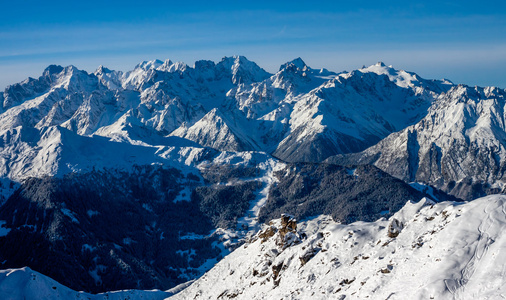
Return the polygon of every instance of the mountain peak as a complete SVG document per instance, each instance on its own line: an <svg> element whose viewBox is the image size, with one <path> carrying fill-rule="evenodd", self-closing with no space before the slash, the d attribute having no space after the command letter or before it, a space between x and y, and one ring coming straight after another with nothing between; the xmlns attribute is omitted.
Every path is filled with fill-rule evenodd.
<svg viewBox="0 0 506 300"><path fill-rule="evenodd" d="M86 71L80 70L76 67L73 65L69 65L64 68L65 72L66 73L83 72L84 72Z"/></svg>
<svg viewBox="0 0 506 300"><path fill-rule="evenodd" d="M216 66L225 70L227 70L227 72L231 71L232 75L232 81L234 84L245 83L258 82L263 80L271 76L270 74L256 64L256 63L249 60L245 57L236 55L231 57L224 57Z"/></svg>
<svg viewBox="0 0 506 300"><path fill-rule="evenodd" d="M148 61L144 61L137 65L135 68L136 69L140 68L144 70L155 69L159 67L165 63L158 59L154 59L156 60Z"/></svg>
<svg viewBox="0 0 506 300"><path fill-rule="evenodd" d="M69 78L67 79L74 81L78 79L76 78L83 78L88 76L89 75L86 71L78 69L78 68L72 65L69 65L64 68L62 72L60 72L60 80L67 80L64 78Z"/></svg>
<svg viewBox="0 0 506 300"><path fill-rule="evenodd" d="M294 67L298 69L302 70L305 68L310 69L303 60L299 57L295 59L284 64L280 66L280 71L287 68Z"/></svg>
<svg viewBox="0 0 506 300"><path fill-rule="evenodd" d="M164 63L155 69L162 71L167 71L173 63L170 59L166 59Z"/></svg>
<svg viewBox="0 0 506 300"><path fill-rule="evenodd" d="M226 57L228 56L223 57L219 64L223 64L228 66L239 65L248 65L252 64L256 65L257 64L249 60L244 56L238 55L233 55L235 56Z"/></svg>
<svg viewBox="0 0 506 300"><path fill-rule="evenodd" d="M383 62L379 62L375 64L368 67L364 67L358 70L359 72L364 73L373 73L379 75L386 75L389 79L391 81L398 85L398 86L406 88L409 87L419 86L421 79L418 75L414 73L396 69L392 66L386 66Z"/></svg>
<svg viewBox="0 0 506 300"><path fill-rule="evenodd" d="M237 61L236 60L240 61L240 56L235 55L233 56L226 56L222 57L221 61L217 64L233 64Z"/></svg>
<svg viewBox="0 0 506 300"><path fill-rule="evenodd" d="M45 77L55 74L57 74L61 73L64 69L62 66L58 65L50 65L44 70L43 75Z"/></svg>
<svg viewBox="0 0 506 300"><path fill-rule="evenodd" d="M156 70L160 71L169 72L171 73L179 71L183 72L189 67L183 62L177 62L173 63L171 60L167 59L162 65L156 68Z"/></svg>
<svg viewBox="0 0 506 300"><path fill-rule="evenodd" d="M194 65L194 69L199 70L209 69L214 68L216 64L212 61L208 60L197 60L199 61L195 61Z"/></svg>
<svg viewBox="0 0 506 300"><path fill-rule="evenodd" d="M100 74L105 74L113 72L111 70L107 68L102 65L100 65L96 70L94 73L95 75Z"/></svg>
<svg viewBox="0 0 506 300"><path fill-rule="evenodd" d="M251 62L244 56L240 55L234 55L233 58L234 58L236 62L245 61Z"/></svg>
<svg viewBox="0 0 506 300"><path fill-rule="evenodd" d="M365 72L381 73L390 72L395 72L399 71L397 70L391 65L388 66L384 63L380 61L375 64L368 66L364 66L358 71Z"/></svg>

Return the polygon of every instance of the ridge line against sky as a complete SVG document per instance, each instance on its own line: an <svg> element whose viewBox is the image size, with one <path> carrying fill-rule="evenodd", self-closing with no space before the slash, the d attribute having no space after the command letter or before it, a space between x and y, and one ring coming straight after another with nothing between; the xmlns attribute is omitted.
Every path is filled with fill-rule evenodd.
<svg viewBox="0 0 506 300"><path fill-rule="evenodd" d="M3 4L5 10L0 22L0 89L29 77L38 77L49 64L72 65L92 73L100 64L115 70L129 71L140 61L157 59L179 61L192 65L195 60L206 59L218 61L224 56L243 55L268 71L274 73L285 62L300 56L312 68L325 68L337 72L355 69L381 61L396 68L415 72L424 78L433 79L447 78L456 83L506 88L506 4L499 1L461 1L457 3L432 1L410 4L403 1L322 1L318 3L278 1L274 3L263 1L245 4L231 1L178 3L146 0L140 4L135 1L108 1L104 3L94 0L83 2L47 1L22 0Z"/></svg>

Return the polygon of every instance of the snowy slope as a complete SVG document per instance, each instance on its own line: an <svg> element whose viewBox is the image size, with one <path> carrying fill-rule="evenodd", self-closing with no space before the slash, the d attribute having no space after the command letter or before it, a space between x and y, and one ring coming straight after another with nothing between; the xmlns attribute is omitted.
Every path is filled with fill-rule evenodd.
<svg viewBox="0 0 506 300"><path fill-rule="evenodd" d="M233 57L224 57L217 65L218 72L225 74L229 72L232 74L231 82L235 84L246 83L258 82L267 78L271 75L261 68L255 63L248 60L243 56L235 56Z"/></svg>
<svg viewBox="0 0 506 300"><path fill-rule="evenodd" d="M471 298L488 299L500 298L505 292L504 271L506 258L502 250L506 242L503 232L506 225L506 196L489 196L467 203L444 202L436 204L424 199L418 203L407 203L405 207L388 220L384 219L369 223L359 222L348 225L342 225L334 222L328 217L322 216L297 224L295 232L283 227L280 220L273 221L249 243L239 248L220 262L209 272L186 289L168 299L216 299L220 298L251 299L358 299L374 298L405 299L467 299ZM73 291L29 268L0 270L0 296L4 299L34 299L42 297L46 299L122 299L163 299L171 295L170 291L123 291L94 295Z"/></svg>
<svg viewBox="0 0 506 300"><path fill-rule="evenodd" d="M238 57L225 67L218 68L213 62L209 72L205 72L206 64L198 63L196 69L188 68L179 63L154 61L141 63L133 71L125 73L109 70L101 65L93 75L72 67L49 66L37 80L31 78L8 87L2 95L2 108L0 116L2 143L2 176L18 182L30 176L61 175L70 172L104 168L129 167L134 164L145 164L160 163L174 165L163 148L164 158L160 159L155 153L160 147L169 147L197 149L202 147L188 140L165 136L183 124L193 124L206 114L206 110L197 102L193 101L197 96L205 100L205 95L215 95L220 90L225 93L234 75L246 76L251 72L255 72L253 78L262 78L262 71L252 63ZM199 80L207 76L213 72L212 83L197 84ZM162 80L150 83L151 78L158 73ZM103 137L120 143L109 143ZM144 146L144 148L133 147L129 144ZM221 80L214 80L219 74ZM215 100L216 95L208 97ZM225 73L218 74L218 69ZM179 156L173 160L180 160Z"/></svg>
<svg viewBox="0 0 506 300"><path fill-rule="evenodd" d="M253 137L264 151L272 151L275 156L288 161L320 161L332 155L360 151L374 144L391 133L402 129L417 122L426 115L428 109L439 94L446 91L454 85L449 82L425 80L414 74L379 64L355 71L338 74L323 70L319 71L308 67L300 58L282 65L277 73L262 82L234 87L227 94L228 100L226 106L231 119L239 120L240 116L237 111L242 112L244 118L254 121L247 125L258 123L256 133Z"/></svg>
<svg viewBox="0 0 506 300"><path fill-rule="evenodd" d="M169 136L175 136L187 139L195 142L203 146L214 148L223 151L233 151L238 152L242 151L255 150L255 148L248 142L247 135L241 134L241 131L232 123L226 120L225 118L218 109L213 109L201 119L191 126L187 127L184 125L173 131Z"/></svg>
<svg viewBox="0 0 506 300"><path fill-rule="evenodd" d="M40 129L18 127L0 133L1 140L0 157L2 164L0 171L2 176L18 180L28 177L59 176L73 172L87 172L93 169L121 169L128 170L134 165L141 165L162 164L167 166L184 167L186 163L180 163L181 158L188 155L183 152L194 152L191 156L198 159L198 153L206 153L206 149L200 147L181 147L176 140L171 147L179 149L170 156L161 154L166 152L165 147L133 145L126 143L113 142L103 137L87 137L76 134L62 127L53 126ZM194 162L188 161L189 166ZM183 148L187 149L180 153Z"/></svg>
<svg viewBox="0 0 506 300"><path fill-rule="evenodd" d="M367 69L343 73L305 94L301 95L294 106L289 119L290 127L289 133L285 139L281 141L274 155L283 159L293 161L320 161L331 155L360 151L376 143L391 133L402 129L417 122L427 114L427 110L441 88L438 86L425 84L426 81L414 75L410 79L410 84L406 84L407 79L401 76L407 72L396 70L380 64ZM388 73L390 77L384 74Z"/></svg>
<svg viewBox="0 0 506 300"><path fill-rule="evenodd" d="M417 203L407 203L404 208L388 220L382 219L371 223L359 222L348 225L337 224L327 217L322 216L297 224L296 232L282 226L279 220L266 225L252 242L241 247L225 258L210 271L185 290L169 299L216 299L220 298L249 299L427 299L498 299L506 293L504 248L506 244L506 196L489 196L465 204L448 202L435 204L425 199Z"/></svg>
<svg viewBox="0 0 506 300"><path fill-rule="evenodd" d="M374 144L391 133L413 124L422 118L436 96L453 86L450 82L424 80L415 74L378 64L360 70L337 74L324 69L318 70L310 68L299 58L282 65L276 74L270 74L242 56L224 57L221 62L197 61L193 67L180 62L154 60L140 63L130 72L113 71L101 66L92 75L72 67L49 66L38 79L30 79L7 88L3 94L3 111L0 115L1 129L6 130L18 126L43 127L60 125L81 135L97 134L116 140L149 144L158 139L143 141L141 135L161 135L193 136L195 141L214 146L218 150L230 150L228 136L222 134L214 137L214 141L185 132L201 120L194 131L209 120L208 113L219 110L236 137L252 147L235 147L236 150L263 150L288 161L320 161L331 155L360 151ZM132 131L133 126L144 132L139 135ZM328 148L319 152L318 148Z"/></svg>
<svg viewBox="0 0 506 300"><path fill-rule="evenodd" d="M390 80L400 87L411 88L419 93L428 92L434 92L438 93L446 91L454 85L452 82L446 79L440 80L426 80L418 76L417 74L403 70L396 70L391 66L387 66L382 62L378 62L377 64L366 67L359 69L360 72L365 73L374 73L378 75L386 75Z"/></svg>
<svg viewBox="0 0 506 300"><path fill-rule="evenodd" d="M128 172L132 171L136 165L160 165L164 167L171 167L190 172L198 172L195 165L211 153L210 149L177 137L164 138L157 135L144 134L141 138L145 141L155 141L160 146L152 146L146 143L118 141L112 141L107 138L99 136L90 137L79 135L65 128L57 126L45 127L39 129L21 126L0 132L0 176L4 179L0 187L2 203L15 191L14 187L29 177L42 178L46 176L56 176L61 177L70 173L85 173L95 170L118 170Z"/></svg>
<svg viewBox="0 0 506 300"><path fill-rule="evenodd" d="M65 299L87 299L94 300L103 299L118 300L122 299L139 300L153 300L164 299L172 294L171 292L155 291L144 291L134 290L111 292L100 294L92 294L74 291L43 275L28 268L12 269L0 270L0 298L6 300L31 299L44 299L48 300Z"/></svg>
<svg viewBox="0 0 506 300"><path fill-rule="evenodd" d="M55 125L62 125L81 134L87 135L91 134L101 127L111 125L129 110L136 109L135 115L141 123L164 134L168 134L185 122L194 123L196 117L201 117L206 113L199 103L216 102L213 106L218 106L225 97L226 92L237 83L259 81L271 76L254 63L241 56L225 58L218 64L199 61L193 69L182 63L173 63L169 60L164 63L158 60L140 63L131 71L124 73L110 70L101 66L91 75L72 66L67 67L51 66L46 69L41 77L37 79L30 78L20 83L9 86L2 95L2 130L21 125L41 127Z"/></svg>

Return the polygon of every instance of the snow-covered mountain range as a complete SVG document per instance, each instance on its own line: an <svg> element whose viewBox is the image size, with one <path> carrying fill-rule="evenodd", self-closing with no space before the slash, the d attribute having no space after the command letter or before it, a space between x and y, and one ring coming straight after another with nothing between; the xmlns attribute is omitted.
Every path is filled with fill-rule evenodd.
<svg viewBox="0 0 506 300"><path fill-rule="evenodd" d="M197 61L193 67L184 64L158 60L140 63L130 72L112 71L100 66L92 75L72 67L49 66L40 77L9 86L1 96L0 130L6 143L20 144L10 139L19 129L61 127L81 136L103 136L110 140L145 146L179 146L178 141L188 146L190 140L202 147L210 147L220 151L262 151L288 162L320 162L331 156L366 151L359 159L356 155L345 161L372 163L393 175L406 181L419 181L437 186L462 197L469 198L476 195L462 187L477 184L483 189L502 188L502 183L496 184L502 178L504 121L504 90L497 88L474 88L453 84L446 80L426 80L413 73L395 69L381 63L350 72L337 73L309 68L300 58L282 65L277 73L271 75L243 56L225 57L221 62ZM6 157L2 176L14 179L45 174L54 175L58 168L41 170L39 174L29 173L12 164L16 159ZM474 160L475 156L483 163L477 169L465 162ZM458 158L449 159L445 153L463 152ZM403 146L405 151L396 151Z"/></svg>
<svg viewBox="0 0 506 300"><path fill-rule="evenodd" d="M309 67L299 58L281 65L278 72L271 74L242 56L224 57L220 62L197 61L192 67L180 62L154 60L141 63L128 72L110 70L102 66L91 74L73 67L49 66L41 75L7 87L0 97L0 224L0 258L2 270L28 267L51 277L75 290L103 292L113 289L166 289L200 276L226 255L254 236L263 224L287 212L302 219L326 214L341 222L368 221L391 217L409 200L417 201L426 196L437 202L467 200L503 191L506 160L506 117L504 113L506 90L493 87L470 87L445 80L426 80L414 73L395 69L380 63L349 72L337 72Z"/></svg>
<svg viewBox="0 0 506 300"><path fill-rule="evenodd" d="M337 74L324 70L312 70L300 59L284 64L276 74L269 74L252 62L243 57L229 57L216 64L208 61L198 61L193 68L181 63L154 61L140 63L133 71L124 73L100 67L92 75L71 66L64 68L57 66L48 67L40 78L28 80L8 87L2 96L1 132L22 126L39 129L58 125L82 136L100 135L115 141L125 141L133 144L164 145L168 136L179 137L223 151L240 151L251 150L264 151L284 160L318 162L333 154L357 152L371 146L389 134L403 129L421 120L437 95L448 90L452 85L445 81L426 81L413 74L391 68L380 64L348 73ZM3 174L15 178L15 174Z"/></svg>

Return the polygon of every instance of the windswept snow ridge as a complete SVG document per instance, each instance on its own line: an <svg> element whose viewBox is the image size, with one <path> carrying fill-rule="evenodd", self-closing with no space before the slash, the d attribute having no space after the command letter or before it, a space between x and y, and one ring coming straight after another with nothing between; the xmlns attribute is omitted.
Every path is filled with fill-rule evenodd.
<svg viewBox="0 0 506 300"><path fill-rule="evenodd" d="M92 294L74 291L43 275L28 268L14 269L0 270L0 298L4 300L33 299L43 299L48 300L67 299L69 300L74 299L105 300L103 299L114 300L121 300L125 299L136 300L163 300L174 293L152 290L154 291L145 291L133 290L110 292L99 294Z"/></svg>

